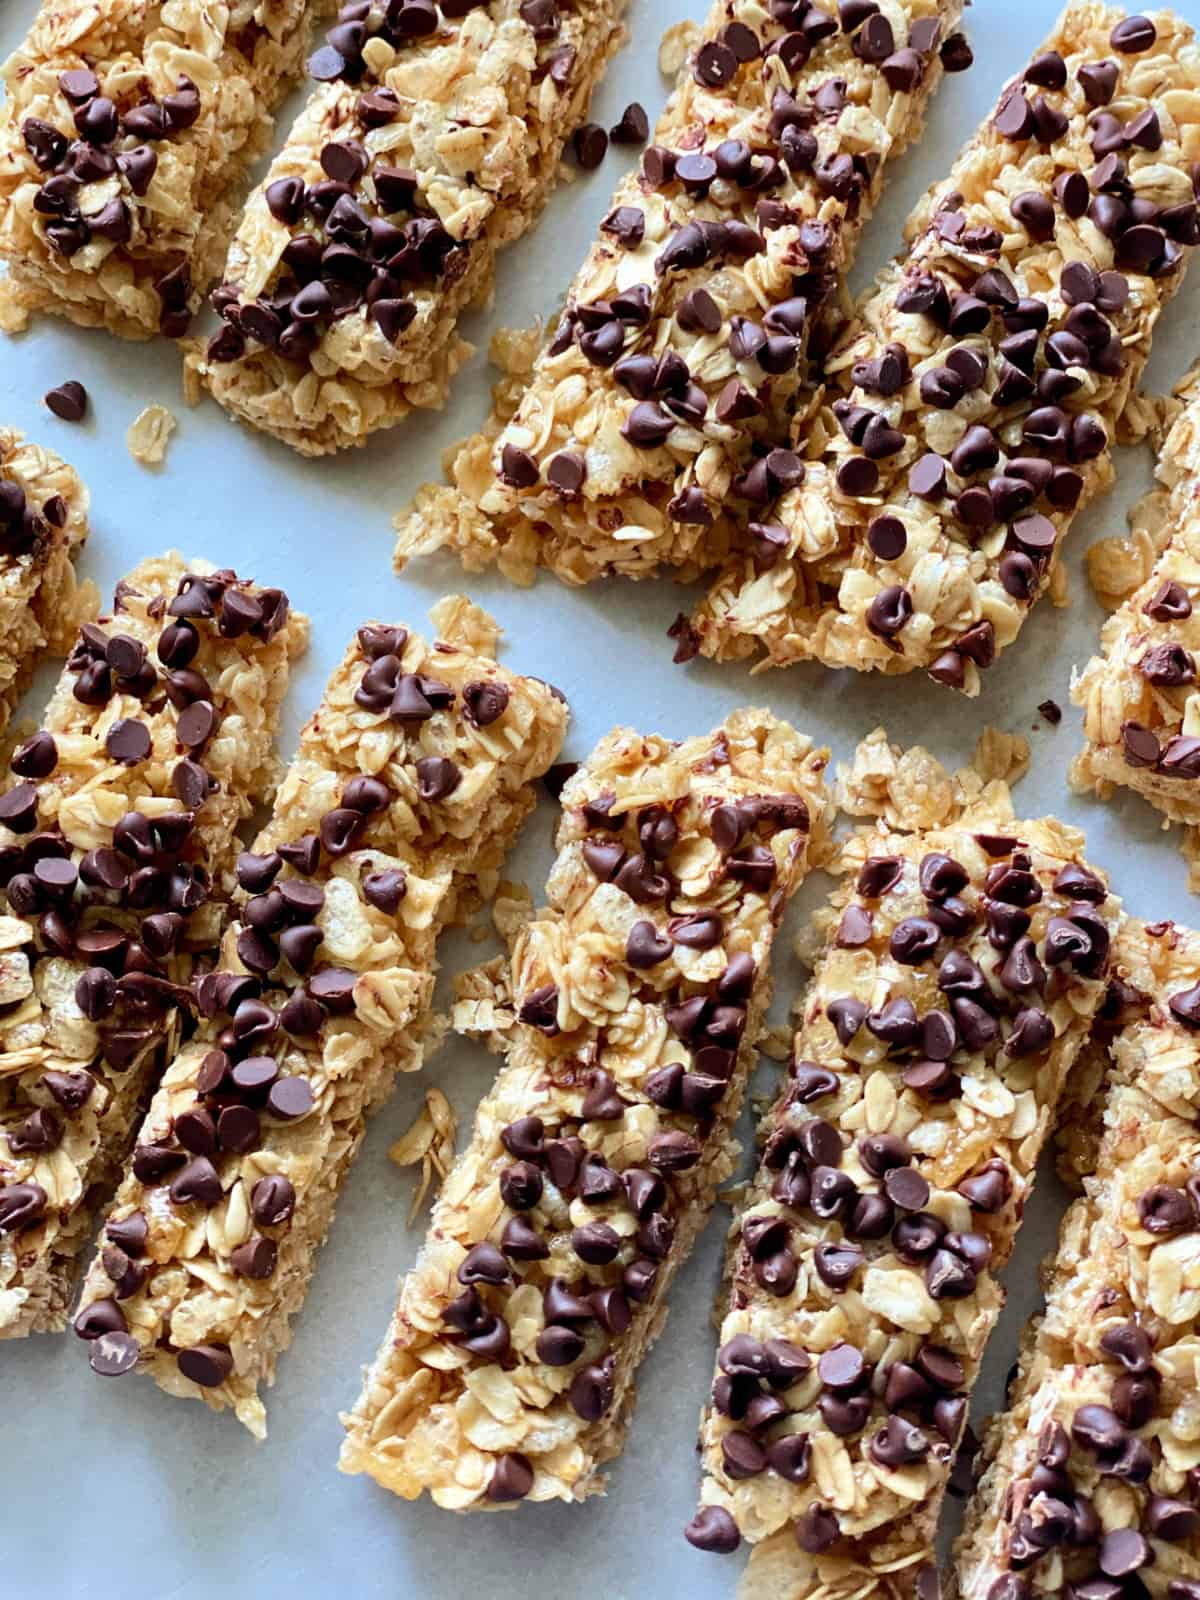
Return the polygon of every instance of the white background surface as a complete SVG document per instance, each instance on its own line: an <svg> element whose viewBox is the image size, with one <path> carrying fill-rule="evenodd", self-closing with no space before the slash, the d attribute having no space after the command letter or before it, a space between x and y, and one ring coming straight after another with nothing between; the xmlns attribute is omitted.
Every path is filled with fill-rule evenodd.
<svg viewBox="0 0 1200 1600"><path fill-rule="evenodd" d="M1131 910L1148 917L1196 918L1173 835L1131 795L1108 808L1070 795L1065 774L1079 743L1078 714L1069 704L1069 672L1093 651L1101 616L1082 576L1082 554L1092 539L1121 530L1125 510L1150 481L1145 452L1119 452L1118 491L1080 516L1068 550L1072 608L1043 604L969 704L918 676L887 681L808 666L751 680L744 667L673 666L665 629L686 599L672 585L612 583L572 592L544 577L533 590L513 590L495 576L466 580L450 560L391 573L391 516L437 471L442 448L483 421L489 377L483 352L492 326L524 324L551 310L584 252L629 154L614 150L600 170L560 189L537 231L503 260L494 309L464 327L481 352L459 380L446 414L417 418L355 454L311 463L233 426L213 404L184 410L174 349L128 344L46 320L17 341L0 338L0 418L57 449L79 469L92 490L93 532L81 566L109 598L115 580L139 559L171 545L285 588L314 621L312 652L295 677L282 738L285 753L355 627L369 616L423 626L431 601L464 586L508 629L507 662L560 684L575 710L564 756L580 757L617 721L679 737L708 729L739 703L765 703L848 758L855 742L882 721L898 741L925 741L954 766L967 761L984 720L1030 736L1033 768L1016 793L1022 814L1056 813L1087 829L1092 858L1107 866ZM0 1595L106 1600L153 1593L157 1600L275 1600L286 1595L508 1600L536 1591L559 1600L732 1597L740 1560L698 1554L681 1539L697 1488L695 1424L711 1373L712 1325L723 1222L714 1222L676 1288L669 1325L643 1372L641 1402L608 1496L581 1507L528 1507L516 1515L458 1518L337 1474L338 1422L389 1319L396 1278L413 1260L422 1230L404 1226L412 1180L388 1163L385 1150L420 1107L422 1082L406 1078L376 1123L358 1160L269 1405L269 1441L258 1447L234 1420L167 1397L143 1379L104 1382L90 1374L84 1349L71 1335L0 1345ZM1053 9L1041 0L978 0L967 22L977 62L969 73L944 80L923 143L900 163L865 241L855 282L861 287L898 244L901 221L1047 32ZM657 38L670 22L704 15L708 0L632 0L632 35L598 96L593 115L607 127L635 97L655 116L667 92L656 70ZM1021 1322L1036 1301L1035 1265L1052 1241L1063 1199L1047 1181L1031 1212L1009 1276L1010 1301L981 1382L975 1419L999 1402ZM1162 320L1150 382L1169 387L1199 352L1200 268ZM483 1050L452 1040L429 1068L467 1121L494 1068ZM176 408L181 424L160 471L143 470L126 454L125 428L150 400ZM544 802L512 868L538 892L550 861L554 807ZM89 421L74 429L47 414L40 396L68 377L83 380L93 398ZM35 0L0 0L0 55L19 42ZM801 973L782 939L775 966L779 1002L793 999ZM480 954L460 938L444 947L445 972L461 970ZM1055 731L1035 711L1049 695L1067 712ZM23 710L38 713L53 675L44 672ZM1200 0L1180 0L1179 10L1200 23ZM827 887L818 877L803 897L812 906Z"/></svg>

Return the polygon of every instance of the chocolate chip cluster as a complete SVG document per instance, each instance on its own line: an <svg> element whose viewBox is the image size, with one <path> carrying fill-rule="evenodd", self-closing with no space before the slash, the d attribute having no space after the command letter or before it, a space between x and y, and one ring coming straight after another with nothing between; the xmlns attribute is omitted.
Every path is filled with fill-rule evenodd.
<svg viewBox="0 0 1200 1600"><path fill-rule="evenodd" d="M48 245L59 255L70 260L97 237L115 246L127 245L134 236L136 201L146 195L157 170L158 157L153 146L192 127L201 113L201 99L195 84L185 76L179 77L175 90L159 100L151 96L124 106L103 93L95 72L83 66L59 73L58 86L77 134L73 139L54 124L36 116L23 119L21 130L26 150L44 177L34 202ZM154 284L161 303L160 331L173 339L186 333L192 319L190 274L184 261L161 273ZM120 174L133 198L113 197L98 212L83 214L80 204L81 190Z"/></svg>
<svg viewBox="0 0 1200 1600"><path fill-rule="evenodd" d="M810 1555L860 1542L816 1489L812 1468L813 1438L821 1432L842 1443L836 1457L869 1496L884 1495L887 1470L921 1466L934 1502L943 1490L965 1421L968 1392L998 1300L991 1277L1008 1256L1037 1158L1024 1138L1038 1103L1051 1111L1069 1062L1101 1001L1117 911L1100 876L1079 862L1049 854L1041 836L951 832L912 839L877 834L860 866L810 990L786 1089L767 1119L761 1169L740 1222L730 1298L704 1439L707 1467L723 1490L686 1530L692 1543L712 1551L736 1549L744 1526L755 1540L775 1529L786 1505L799 1547ZM753 1483L781 1477L798 1492L781 1500L773 1486L758 1505ZM870 1526L882 1529L911 1508L905 1499L889 1517L880 1505ZM829 1328L844 1295L843 1336L830 1343Z"/></svg>

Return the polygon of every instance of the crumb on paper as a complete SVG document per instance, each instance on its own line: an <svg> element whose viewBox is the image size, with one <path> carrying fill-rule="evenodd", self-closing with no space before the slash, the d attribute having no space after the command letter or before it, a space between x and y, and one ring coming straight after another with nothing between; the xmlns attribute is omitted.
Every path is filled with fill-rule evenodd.
<svg viewBox="0 0 1200 1600"><path fill-rule="evenodd" d="M674 78L680 72L701 32L699 25L695 21L685 20L671 26L665 30L660 43L658 55L658 68L663 77Z"/></svg>
<svg viewBox="0 0 1200 1600"><path fill-rule="evenodd" d="M972 759L971 766L985 784L997 782L1012 786L1028 771L1030 759L1029 742L1021 735L1007 733L989 726L979 736Z"/></svg>
<svg viewBox="0 0 1200 1600"><path fill-rule="evenodd" d="M131 456L142 465L159 465L164 460L168 443L177 426L177 419L169 409L161 405L153 404L146 407L134 420L127 431L126 442Z"/></svg>
<svg viewBox="0 0 1200 1600"><path fill-rule="evenodd" d="M769 1027L761 1039L758 1047L761 1054L771 1061L782 1063L789 1060L792 1047L792 1030L789 1025L781 1023Z"/></svg>
<svg viewBox="0 0 1200 1600"><path fill-rule="evenodd" d="M505 375L528 378L532 371L543 339L543 325L538 318L531 326L514 328L505 326L496 329L489 342L489 359L492 365Z"/></svg>
<svg viewBox="0 0 1200 1600"><path fill-rule="evenodd" d="M443 1181L454 1157L457 1128L457 1121L452 1107L440 1089L433 1087L426 1090L423 1108L409 1128L388 1150L389 1159L399 1167L421 1165L420 1179L411 1203L407 1219L410 1226L421 1208L435 1175L439 1183Z"/></svg>
<svg viewBox="0 0 1200 1600"><path fill-rule="evenodd" d="M1056 727L1062 722L1063 712L1058 702L1050 697L1038 704L1037 708L1040 715L1049 725Z"/></svg>
<svg viewBox="0 0 1200 1600"><path fill-rule="evenodd" d="M508 962L504 956L497 956L457 976L454 982L454 1002L451 1008L451 1026L455 1034L482 1042L492 1054L501 1054L506 1049L509 1036L516 1022L515 1008L512 998Z"/></svg>

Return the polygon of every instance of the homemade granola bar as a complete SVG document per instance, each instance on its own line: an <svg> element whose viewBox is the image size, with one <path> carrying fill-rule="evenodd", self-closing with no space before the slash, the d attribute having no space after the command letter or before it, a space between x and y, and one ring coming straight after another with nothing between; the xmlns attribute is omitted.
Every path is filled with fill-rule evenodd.
<svg viewBox="0 0 1200 1600"><path fill-rule="evenodd" d="M7 94L0 106L0 258L8 264L8 291L20 309L49 311L132 338L184 334L198 303L198 293L216 276L230 231L239 181L270 138L272 112L299 72L308 27L325 0L231 0L216 6L197 0L43 0L28 36L0 70Z"/></svg>
<svg viewBox="0 0 1200 1600"><path fill-rule="evenodd" d="M234 1411L257 1437L266 1434L259 1382L271 1382L330 1223L342 1181L361 1143L367 1117L389 1093L397 1072L418 1069L429 1029L437 937L494 889L498 867L535 802L533 785L558 753L567 720L566 704L549 685L505 671L479 650L495 646L495 625L467 602L442 601L443 635L430 644L402 627L366 624L335 671L277 794L272 820L237 864L238 894L219 970L199 980L199 1032L171 1063L152 1102L105 1228L106 1243L88 1273L75 1330L91 1343L92 1368L111 1377L140 1365L166 1392Z"/></svg>
<svg viewBox="0 0 1200 1600"><path fill-rule="evenodd" d="M1063 539L1078 509L1112 480L1111 445L1149 353L1153 328L1200 234L1192 175L1200 150L1200 54L1191 28L1167 12L1130 17L1089 0L1070 6L1022 75L1004 87L997 109L918 206L905 229L906 250L881 276L826 365L830 383L817 416L802 418L796 447L809 457L803 481L748 532L694 619L687 645L724 660L765 653L762 666L815 658L830 666L901 673L924 667L934 679L973 695L998 651L1014 639L1030 607L1050 583Z"/></svg>
<svg viewBox="0 0 1200 1600"><path fill-rule="evenodd" d="M173 554L145 561L119 584L111 614L82 626L39 729L11 755L12 786L0 795L0 857L5 905L0 931L0 1338L62 1328L78 1256L128 1154L134 1128L163 1063L179 1038L181 1003L197 953L215 950L219 937L218 878L232 866L234 832L269 790L275 777L272 744L291 659L306 645L307 619L290 614L286 596Z"/></svg>
<svg viewBox="0 0 1200 1600"><path fill-rule="evenodd" d="M527 582L540 563L569 583L585 583L612 571L643 578L665 563L693 574L721 559L720 511L732 493L750 507L765 505L798 476L799 464L787 449L789 410L807 374L807 351L828 342L828 325L844 314L844 278L862 228L881 192L888 163L918 134L943 68L939 52L960 14L962 0L850 0L835 11L804 0L716 0L655 131L655 143L620 188L515 412L460 447L447 488L428 486L399 532L398 561L450 544L471 568L496 559L508 576Z"/></svg>
<svg viewBox="0 0 1200 1600"><path fill-rule="evenodd" d="M1145 579L1106 622L1101 633L1102 654L1093 657L1072 687L1072 699L1083 708L1086 745L1071 774L1078 785L1107 795L1115 784L1132 787L1172 820L1200 824L1200 800L1194 791L1200 774L1200 695L1195 694L1197 649L1200 645L1200 617L1193 618L1193 606L1200 598L1200 395L1194 392L1166 437L1157 466L1158 487L1136 508L1130 521L1148 524L1160 554Z"/></svg>
<svg viewBox="0 0 1200 1600"><path fill-rule="evenodd" d="M20 433L0 426L0 733L5 728L42 652L58 649L65 655L76 628L94 602L90 587L77 588L74 563L88 535L89 494L74 470L53 453L23 439Z"/></svg>
<svg viewBox="0 0 1200 1600"><path fill-rule="evenodd" d="M716 1377L700 1431L705 1470L701 1510L686 1532L691 1543L717 1552L764 1541L759 1569L774 1579L752 1593L836 1596L924 1594L933 1531L983 1349L1004 1300L995 1275L1008 1259L1065 1077L1105 996L1109 946L1120 920L1119 903L1082 856L1082 835L1056 820L1014 821L1006 791L990 787L957 819L913 832L887 820L855 837L845 852L848 877L822 920L827 940L802 1003L787 1084L764 1122L762 1162L730 1235L730 1302L722 1325Z"/></svg>
<svg viewBox="0 0 1200 1600"><path fill-rule="evenodd" d="M732 1129L765 1019L771 944L789 897L827 847L824 777L827 754L764 711L740 710L713 733L678 743L620 728L606 737L566 787L549 903L518 934L511 959L517 1020L498 1079L477 1112L473 1137L443 1185L418 1262L401 1286L395 1314L347 1425L340 1464L411 1500L425 1491L443 1508L464 1511L553 1499L578 1500L604 1489L600 1466L620 1452L634 1402L637 1367L665 1320L670 1283L708 1217L716 1187L733 1169Z"/></svg>
<svg viewBox="0 0 1200 1600"><path fill-rule="evenodd" d="M1156 1600L1196 1600L1200 1593L1200 1430L1197 1426L1197 1351L1200 1347L1200 1043L1200 935L1176 925L1127 923L1115 945L1111 1070L1095 1169L1063 1223L1058 1252L1045 1266L1046 1311L1027 1328L1008 1409L991 1422L985 1445L987 1464L957 1547L958 1592L971 1600L1030 1600L1043 1596L1152 1596Z"/></svg>
<svg viewBox="0 0 1200 1600"><path fill-rule="evenodd" d="M364 443L372 431L395 424L416 407L439 407L469 348L455 332L461 312L492 293L496 252L525 232L539 214L558 173L563 141L581 121L608 59L620 43L623 0L439 0L399 0L373 8L351 0L309 66L319 86L243 214L215 300L225 324L189 365L228 411L310 456Z"/></svg>

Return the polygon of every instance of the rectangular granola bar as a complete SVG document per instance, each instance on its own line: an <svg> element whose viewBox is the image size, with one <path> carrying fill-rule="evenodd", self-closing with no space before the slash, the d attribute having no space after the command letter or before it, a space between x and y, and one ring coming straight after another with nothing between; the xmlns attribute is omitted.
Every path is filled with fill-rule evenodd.
<svg viewBox="0 0 1200 1600"><path fill-rule="evenodd" d="M1082 857L1083 836L1056 820L1016 821L987 792L948 824L908 832L888 821L856 837L847 851L848 876L824 917L826 944L803 1000L787 1083L764 1123L762 1163L730 1234L730 1302L721 1328L716 1377L700 1431L705 1473L701 1508L687 1535L700 1548L729 1552L744 1538L762 1547L751 1570L774 1576L751 1594L924 1595L924 1566L984 1346L1004 1300L996 1275L1008 1259L1066 1076L1105 995L1109 947L1120 921L1119 903Z"/></svg>
<svg viewBox="0 0 1200 1600"><path fill-rule="evenodd" d="M1132 18L1091 0L1071 5L1025 71L1002 90L998 106L906 224L904 253L881 274L826 366L829 386L817 414L802 418L796 446L808 458L804 480L744 536L693 621L692 647L723 660L763 654L763 666L816 658L830 666L900 674L923 667L934 679L970 694L1051 581L1063 540L1077 512L1112 480L1111 447L1150 350L1152 331L1200 235L1192 174L1200 151L1200 53L1191 28L1167 11Z"/></svg>
<svg viewBox="0 0 1200 1600"><path fill-rule="evenodd" d="M961 15L961 0L899 0L842 6L837 13L800 0L764 7L759 0L716 0L643 159L618 189L598 239L568 292L565 313L539 356L516 410L461 446L451 471L451 487L426 487L399 533L398 563L449 543L471 568L496 560L508 576L527 583L539 564L575 585L615 572L641 578L668 564L691 576L722 557L721 509L732 494L749 507L765 505L798 470L790 452L769 450L788 441L788 418L809 364L844 311L844 279L862 228L882 190L888 165L918 134L943 69L939 50Z"/></svg>
<svg viewBox="0 0 1200 1600"><path fill-rule="evenodd" d="M1106 796L1116 784L1134 789L1172 820L1200 824L1200 801L1194 792L1200 765L1200 697L1196 693L1196 651L1200 644L1200 616L1193 618L1193 605L1200 595L1200 399L1193 383L1190 396L1164 441L1155 472L1159 486L1134 509L1131 520L1159 550L1146 578L1103 625L1100 654L1093 657L1072 686L1072 699L1083 708L1086 746L1073 768L1072 782Z"/></svg>
<svg viewBox="0 0 1200 1600"><path fill-rule="evenodd" d="M181 1031L180 1009L196 956L215 949L220 934L219 879L232 866L234 832L274 783L272 745L291 660L306 645L307 620L289 612L286 596L173 554L144 562L119 584L112 613L82 627L39 729L10 758L15 783L0 796L0 855L5 902L0 928L0 1338L63 1328L77 1258L113 1188L150 1090Z"/></svg>
<svg viewBox="0 0 1200 1600"><path fill-rule="evenodd" d="M491 620L464 601L441 602L442 636L429 643L402 627L365 625L332 676L278 793L271 821L236 865L239 888L219 970L200 981L200 1030L170 1065L150 1106L85 1285L75 1331L90 1342L93 1370L113 1376L140 1365L167 1393L230 1408L257 1437L266 1433L258 1384L271 1382L369 1115L389 1093L398 1072L418 1069L428 1033L438 937L494 889L498 869L535 802L534 783L554 761L565 730L567 706L548 684L508 672L487 657L497 637Z"/></svg>
<svg viewBox="0 0 1200 1600"><path fill-rule="evenodd" d="M469 349L455 331L463 310L491 295L497 251L520 236L537 219L557 176L563 142L585 116L592 92L622 37L623 0L441 0L440 13L431 0L393 0L387 7L348 3L309 66L319 85L242 216L215 299L226 323L188 367L233 415L312 456L363 443L377 429L395 424L416 407L439 408Z"/></svg>
<svg viewBox="0 0 1200 1600"><path fill-rule="evenodd" d="M1046 1310L1027 1328L1007 1411L992 1420L985 1444L987 1465L956 1548L958 1592L966 1600L1031 1600L1042 1596L1151 1594L1158 1600L1195 1600L1200 1593L1200 1434L1195 1425L1200 1317L1200 1133L1200 981L1200 935L1175 925L1127 923L1114 948L1115 987L1108 1087L1095 1169L1064 1221L1057 1255L1045 1267Z"/></svg>
<svg viewBox="0 0 1200 1600"><path fill-rule="evenodd" d="M43 0L28 35L0 70L7 94L0 108L0 257L8 266L7 292L21 310L49 311L132 338L185 333L203 287L216 276L232 223L239 181L270 138L272 112L299 72L308 26L325 0L268 0L208 5L199 0Z"/></svg>
<svg viewBox="0 0 1200 1600"><path fill-rule="evenodd" d="M736 1148L731 1133L761 1033L770 989L769 952L787 901L826 847L825 753L765 711L739 710L712 734L678 743L620 728L606 737L566 787L548 904L519 934L512 952L513 1001L518 1017L498 1079L478 1110L471 1142L445 1180L418 1263L401 1284L396 1311L347 1425L340 1464L411 1500L425 1491L443 1508L465 1511L549 1499L580 1500L603 1489L602 1465L619 1453L633 1408L637 1367L665 1320L670 1283L708 1217L717 1187L731 1172Z"/></svg>
<svg viewBox="0 0 1200 1600"><path fill-rule="evenodd" d="M74 564L88 535L89 493L74 470L52 452L28 441L17 431L0 427L0 733L5 728L42 652L59 650L65 655L79 622L92 611L95 596L90 586L77 586Z"/></svg>

